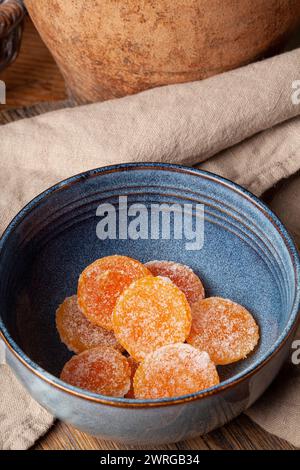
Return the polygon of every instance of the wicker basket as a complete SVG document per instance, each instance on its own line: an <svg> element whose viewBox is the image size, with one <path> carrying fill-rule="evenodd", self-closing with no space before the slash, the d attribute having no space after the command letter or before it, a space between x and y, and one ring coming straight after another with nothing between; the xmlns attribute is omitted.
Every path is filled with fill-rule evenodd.
<svg viewBox="0 0 300 470"><path fill-rule="evenodd" d="M25 8L21 0L0 0L0 72L15 59L19 51L23 27L23 20L25 12Z"/></svg>

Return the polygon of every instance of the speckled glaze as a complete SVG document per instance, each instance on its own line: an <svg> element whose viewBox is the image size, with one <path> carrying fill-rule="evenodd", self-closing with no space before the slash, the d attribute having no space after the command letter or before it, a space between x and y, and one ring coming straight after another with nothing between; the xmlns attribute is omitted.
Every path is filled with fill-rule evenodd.
<svg viewBox="0 0 300 470"><path fill-rule="evenodd" d="M156 164L128 164L93 170L67 180L48 190L28 204L16 217L7 229L0 242L0 277L1 333L6 345L6 358L20 380L36 400L58 417L89 433L108 439L136 443L161 444L193 437L205 433L235 417L253 403L264 391L274 378L288 355L298 319L300 270L298 254L284 226L267 207L252 195L237 185L212 174L180 166ZM65 384L57 378L64 363L72 355L60 341L55 326L55 310L65 297L75 293L78 276L85 266L100 257L115 253L125 254L145 262L154 259L171 259L188 265L203 279L207 294L228 297L246 306L253 314L260 325L261 339L255 352L246 360L218 369L222 380L220 385L195 394L166 400L134 400L111 398L93 394ZM185 250L185 240L99 240L96 235L96 207L105 201L117 205L119 195L128 196L128 203L143 202L147 207L152 203L202 203L205 207L205 236L203 249L196 251Z"/></svg>

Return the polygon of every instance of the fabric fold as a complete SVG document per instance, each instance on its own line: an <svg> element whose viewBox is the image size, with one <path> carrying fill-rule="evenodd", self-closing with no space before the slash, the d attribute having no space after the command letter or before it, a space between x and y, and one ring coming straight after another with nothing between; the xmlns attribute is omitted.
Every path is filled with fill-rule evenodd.
<svg viewBox="0 0 300 470"><path fill-rule="evenodd" d="M265 131L261 132L239 144L228 149L211 158L198 166L198 167L218 174L234 181L259 196L282 179L287 178L299 170L300 162L300 117L296 117Z"/></svg>
<svg viewBox="0 0 300 470"><path fill-rule="evenodd" d="M298 330L294 343L294 347L291 352L291 356L294 360L289 361L284 367L270 388L246 413L249 417L267 431L290 442L296 447L300 448L300 336L300 324ZM280 218L294 238L295 242L300 250L300 171L292 177L282 182L279 188L275 191L270 201L270 207Z"/></svg>

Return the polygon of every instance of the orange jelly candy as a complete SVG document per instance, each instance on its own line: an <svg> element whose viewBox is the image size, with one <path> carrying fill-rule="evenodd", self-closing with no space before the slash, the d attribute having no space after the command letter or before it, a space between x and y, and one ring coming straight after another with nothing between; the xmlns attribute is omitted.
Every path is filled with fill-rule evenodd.
<svg viewBox="0 0 300 470"><path fill-rule="evenodd" d="M205 297L205 293L203 285L201 281L198 276L194 273L192 269L182 264L171 261L158 261L154 260L156 261L151 261L145 264L154 276L161 276L169 278L186 296L187 300L191 304Z"/></svg>
<svg viewBox="0 0 300 470"><path fill-rule="evenodd" d="M68 349L78 354L87 349L103 345L112 347L122 351L123 349L116 339L113 333L89 322L80 310L77 301L77 296L75 295L64 300L57 310L56 315L56 326L62 342L68 347Z"/></svg>
<svg viewBox="0 0 300 470"><path fill-rule="evenodd" d="M131 384L130 388L128 392L125 396L125 398L129 398L133 399L135 398L134 394L133 383L134 376L137 369L139 365L130 355L127 359L131 368Z"/></svg>
<svg viewBox="0 0 300 470"><path fill-rule="evenodd" d="M191 312L190 307L185 296L181 290L167 278L149 276L138 280L131 284L121 295L117 301L113 314L113 325L115 334L117 338L122 345L135 360L139 362L149 353L160 347L171 343L184 342L189 334L191 326Z"/></svg>
<svg viewBox="0 0 300 470"><path fill-rule="evenodd" d="M86 268L82 273L79 279L78 288L78 304L81 310L84 314L91 322L108 330L112 330L112 314L116 301L125 288L127 287L135 280L145 276L151 275L150 271L140 262L125 256L113 255L97 260Z"/></svg>
<svg viewBox="0 0 300 470"><path fill-rule="evenodd" d="M138 368L134 377L134 390L135 398L140 399L155 399L176 397L200 391L218 384L219 380L218 374L215 366L206 352L200 351L188 344L172 344L160 348L148 355Z"/></svg>
<svg viewBox="0 0 300 470"><path fill-rule="evenodd" d="M60 376L62 380L72 385L95 393L113 397L123 397L129 391L130 383L131 369L127 360L120 352L112 348L103 346L87 350L78 355L74 355L65 365Z"/></svg>
<svg viewBox="0 0 300 470"><path fill-rule="evenodd" d="M212 297L196 302L192 307L192 327L187 342L197 348L208 352L213 362L217 365L223 365L232 363L245 358L254 348L257 344L259 339L259 328L251 314L242 306L227 299Z"/></svg>

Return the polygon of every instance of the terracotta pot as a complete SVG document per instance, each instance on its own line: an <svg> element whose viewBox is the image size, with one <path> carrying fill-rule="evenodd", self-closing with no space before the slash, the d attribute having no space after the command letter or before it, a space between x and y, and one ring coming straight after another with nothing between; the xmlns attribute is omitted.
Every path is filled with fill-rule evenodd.
<svg viewBox="0 0 300 470"><path fill-rule="evenodd" d="M279 45L300 22L300 0L192 0L96 0L91 1L73 0L24 0L29 12L39 32L55 58L65 78L71 94L82 101L104 100L129 94L160 85L198 80L245 64L265 54Z"/></svg>

